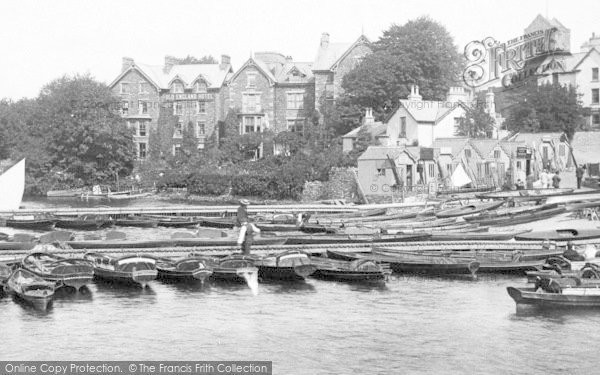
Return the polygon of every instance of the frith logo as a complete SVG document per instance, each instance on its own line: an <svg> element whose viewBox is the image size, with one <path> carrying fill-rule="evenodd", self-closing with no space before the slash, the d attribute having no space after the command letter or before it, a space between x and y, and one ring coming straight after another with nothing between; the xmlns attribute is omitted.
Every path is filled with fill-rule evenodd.
<svg viewBox="0 0 600 375"><path fill-rule="evenodd" d="M504 88L513 87L535 76L553 71L565 70L564 56L570 54L566 47L568 43L568 36L555 27L550 29L540 30L515 38L505 43L501 43L490 36L480 41L474 41L465 46L464 55L468 61L468 65L463 73L463 80L469 86L475 88L499 80Z"/></svg>

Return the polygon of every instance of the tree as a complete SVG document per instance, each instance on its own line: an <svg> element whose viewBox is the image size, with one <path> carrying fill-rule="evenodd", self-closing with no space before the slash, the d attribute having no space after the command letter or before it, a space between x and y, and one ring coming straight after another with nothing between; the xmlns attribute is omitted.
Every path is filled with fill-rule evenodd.
<svg viewBox="0 0 600 375"><path fill-rule="evenodd" d="M135 156L132 130L127 128L123 120L115 109L118 98L114 97L107 86L96 81L88 75L66 76L56 80L45 86L37 100L38 121L46 132L43 137L47 141L46 148L52 168L72 175L89 183L113 181L117 175L125 176L131 173Z"/></svg>
<svg viewBox="0 0 600 375"><path fill-rule="evenodd" d="M511 90L506 94L514 103L508 109L509 113L505 122L506 129L516 132L520 131L533 132L564 132L570 141L575 132L585 126L584 119L586 112L582 106L575 88L571 86L562 86L558 84L549 84L538 85L534 83Z"/></svg>
<svg viewBox="0 0 600 375"><path fill-rule="evenodd" d="M218 60L214 58L214 57L210 55L206 55L200 58L197 58L193 56L189 55L184 58L176 58L175 61L176 61L178 65L195 64L218 64Z"/></svg>
<svg viewBox="0 0 600 375"><path fill-rule="evenodd" d="M495 120L486 110L484 103L485 102L479 98L471 107L466 107L464 116L460 118L460 121L457 128L457 135L473 138L488 138L492 136Z"/></svg>
<svg viewBox="0 0 600 375"><path fill-rule="evenodd" d="M368 55L350 72L343 78L342 85L345 95L337 101L335 111L342 114L358 116L358 124L366 107L372 107L376 117L380 118L394 108L399 99L404 98L409 94L411 85L418 85L420 93L425 100L444 100L449 88L457 81L462 69L462 59L452 38L444 26L427 17L420 17L401 26L392 25L373 46L373 53ZM347 129L348 122L342 117L331 120L338 136Z"/></svg>

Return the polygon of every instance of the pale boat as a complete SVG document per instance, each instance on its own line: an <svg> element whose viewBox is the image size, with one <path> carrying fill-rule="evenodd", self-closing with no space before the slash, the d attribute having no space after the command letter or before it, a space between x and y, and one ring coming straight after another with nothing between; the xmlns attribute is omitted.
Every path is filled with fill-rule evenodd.
<svg viewBox="0 0 600 375"><path fill-rule="evenodd" d="M570 188L541 188L537 189L529 189L515 190L499 191L476 194L476 198L483 199L500 199L502 200L511 198L517 200L535 200L545 198L552 196L560 196L571 193L574 190Z"/></svg>
<svg viewBox="0 0 600 375"><path fill-rule="evenodd" d="M114 257L102 254L94 253L86 253L83 258L93 263L94 269L94 276L98 279L109 282L113 282L127 284L138 284L144 287L151 281L157 278L156 258L146 255L130 255L118 257Z"/></svg>
<svg viewBox="0 0 600 375"><path fill-rule="evenodd" d="M13 272L7 280L5 288L10 292L14 293L17 297L39 309L45 310L51 302L53 298L55 290L55 286L54 282L49 282L25 269L19 268Z"/></svg>
<svg viewBox="0 0 600 375"><path fill-rule="evenodd" d="M11 211L18 210L21 203L24 192L25 182L25 159L23 159L0 175L0 198L0 211Z"/></svg>
<svg viewBox="0 0 600 375"><path fill-rule="evenodd" d="M600 190L591 190L589 191L577 192L573 193L553 196L548 197L546 201L547 204L554 203L564 203L595 200L600 200Z"/></svg>

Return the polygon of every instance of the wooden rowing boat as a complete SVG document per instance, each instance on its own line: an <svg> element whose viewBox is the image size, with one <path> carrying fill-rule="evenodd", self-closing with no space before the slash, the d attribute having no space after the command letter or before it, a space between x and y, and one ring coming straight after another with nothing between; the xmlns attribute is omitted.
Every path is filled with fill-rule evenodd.
<svg viewBox="0 0 600 375"><path fill-rule="evenodd" d="M469 222L476 222L482 225L499 226L513 225L546 219L565 212L566 208L555 204L548 205L528 207L511 208L501 211L489 211L476 215L463 218Z"/></svg>
<svg viewBox="0 0 600 375"><path fill-rule="evenodd" d="M261 279L297 281L302 280L316 271L316 266L312 264L310 255L304 251L296 250L290 250L279 254L271 255L255 260L254 264L258 269L258 274Z"/></svg>
<svg viewBox="0 0 600 375"><path fill-rule="evenodd" d="M74 218L58 218L56 222L56 227L61 228L65 228L81 230L96 230L104 226L112 225L112 220L98 216L94 215L84 215Z"/></svg>
<svg viewBox="0 0 600 375"><path fill-rule="evenodd" d="M5 288L10 292L14 294L20 299L42 310L46 310L52 301L55 291L55 284L46 280L23 268L18 268L11 273L6 282Z"/></svg>
<svg viewBox="0 0 600 375"><path fill-rule="evenodd" d="M360 259L352 261L346 261L327 258L313 257L312 260L317 269L311 276L320 279L347 282L384 282L391 273L390 269L370 259Z"/></svg>
<svg viewBox="0 0 600 375"><path fill-rule="evenodd" d="M46 252L33 252L24 257L21 262L21 266L36 275L48 281L54 282L57 287L67 286L72 287L78 290L92 281L94 274L94 269L90 262L80 259L59 257L60 256Z"/></svg>
<svg viewBox="0 0 600 375"><path fill-rule="evenodd" d="M507 287L507 291L509 295L515 302L518 308L524 306L534 306L538 308L600 308L600 284L597 282L587 283L576 277L565 278L561 279L538 277L534 287L525 288Z"/></svg>
<svg viewBox="0 0 600 375"><path fill-rule="evenodd" d="M217 246L237 246L237 239L225 238L169 238L171 239L130 241L126 240L100 240L78 241L68 241L65 243L75 249L95 249L118 248L148 248L171 247ZM256 237L253 242L254 245L281 245L285 243L288 238L282 237Z"/></svg>
<svg viewBox="0 0 600 375"><path fill-rule="evenodd" d="M345 235L341 234L337 235L323 235L301 236L291 236L286 239L285 244L290 245L317 244L355 243L375 243L396 242L419 241L428 239L429 235L425 233L418 233L416 234L386 235Z"/></svg>
<svg viewBox="0 0 600 375"><path fill-rule="evenodd" d="M586 240L595 239L600 239L600 229L582 229L564 228L562 229L557 229L542 231L536 231L520 234L514 237L517 240L523 241L536 240L566 241Z"/></svg>
<svg viewBox="0 0 600 375"><path fill-rule="evenodd" d="M477 204L471 204L458 207L454 208L444 209L436 212L435 216L439 218L446 218L463 216L470 215L497 208L505 203L501 201L499 202L492 202Z"/></svg>
<svg viewBox="0 0 600 375"><path fill-rule="evenodd" d="M197 280L204 282L213 273L211 263L206 258L200 257L188 257L179 259L161 258L157 258L156 268L158 273L157 278L162 280L175 281L190 281Z"/></svg>
<svg viewBox="0 0 600 375"><path fill-rule="evenodd" d="M94 268L94 277L99 280L111 283L119 283L137 285L144 287L151 281L157 278L156 261L155 257L144 255L130 255L119 257L115 257L103 254L89 252L84 255L84 259L92 263Z"/></svg>
<svg viewBox="0 0 600 375"><path fill-rule="evenodd" d="M516 199L522 200L533 199L538 199L545 198L551 196L558 196L567 194L573 192L573 189L567 188L541 188L539 189L531 189L513 190L499 191L476 194L476 197L480 199L498 199L503 200L511 198Z"/></svg>
<svg viewBox="0 0 600 375"><path fill-rule="evenodd" d="M57 219L53 217L48 217L44 215L37 216L35 215L16 215L11 218L6 220L6 226L23 229L42 231L52 230L54 227Z"/></svg>

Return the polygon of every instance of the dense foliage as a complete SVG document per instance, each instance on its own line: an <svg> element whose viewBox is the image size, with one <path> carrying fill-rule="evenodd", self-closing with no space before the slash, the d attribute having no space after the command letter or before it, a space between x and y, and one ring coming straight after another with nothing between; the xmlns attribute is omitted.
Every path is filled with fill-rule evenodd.
<svg viewBox="0 0 600 375"><path fill-rule="evenodd" d="M576 131L584 127L584 116L586 112L582 106L575 88L571 86L562 86L558 84L546 84L542 85L528 84L507 92L508 100L513 101L508 110L508 115L504 125L506 129L512 132L565 132L570 141Z"/></svg>
<svg viewBox="0 0 600 375"><path fill-rule="evenodd" d="M8 135L8 156L14 159L27 158L27 190L31 193L42 193L53 187L79 186L94 183L108 183L114 181L120 176L128 176L133 169L134 153L131 130L127 129L124 122L116 110L115 105L118 101L111 93L107 86L96 81L88 76L65 76L46 85L36 99L24 99L17 102L3 101L0 107L0 131Z"/></svg>
<svg viewBox="0 0 600 375"><path fill-rule="evenodd" d="M444 100L450 86L456 82L462 68L462 60L452 37L443 25L427 17L420 17L401 26L392 25L379 40L372 44L373 53L365 56L361 63L344 77L342 84L344 95L337 100L333 108L329 110L332 114L330 122L338 136L357 126L365 108L371 107L378 118L391 111L397 104L399 99L406 98L410 91L411 85L418 85L422 96L427 100Z"/></svg>
<svg viewBox="0 0 600 375"><path fill-rule="evenodd" d="M486 111L484 95L480 95L471 106L465 107L465 115L461 117L457 129L457 135L473 138L488 138L492 136L495 119Z"/></svg>
<svg viewBox="0 0 600 375"><path fill-rule="evenodd" d="M217 64L218 60L211 55L207 55L200 58L197 58L193 56L189 55L184 58L176 58L175 60L178 65L193 64Z"/></svg>

